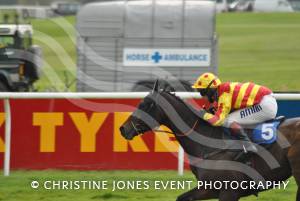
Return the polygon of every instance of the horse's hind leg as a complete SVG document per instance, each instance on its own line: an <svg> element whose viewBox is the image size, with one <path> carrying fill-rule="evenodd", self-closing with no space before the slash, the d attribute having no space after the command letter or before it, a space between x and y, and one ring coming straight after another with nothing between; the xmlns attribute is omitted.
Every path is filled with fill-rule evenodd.
<svg viewBox="0 0 300 201"><path fill-rule="evenodd" d="M210 190L198 189L197 187L179 196L176 201L186 201L203 200L210 199L218 197L216 195L217 193Z"/></svg>

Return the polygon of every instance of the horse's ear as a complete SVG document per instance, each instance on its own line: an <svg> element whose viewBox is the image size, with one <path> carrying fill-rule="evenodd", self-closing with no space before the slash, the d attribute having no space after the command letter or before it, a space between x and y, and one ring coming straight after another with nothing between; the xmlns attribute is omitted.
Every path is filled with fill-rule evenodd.
<svg viewBox="0 0 300 201"><path fill-rule="evenodd" d="M159 88L159 80L157 79L154 84L152 91L152 93L157 92L158 92Z"/></svg>

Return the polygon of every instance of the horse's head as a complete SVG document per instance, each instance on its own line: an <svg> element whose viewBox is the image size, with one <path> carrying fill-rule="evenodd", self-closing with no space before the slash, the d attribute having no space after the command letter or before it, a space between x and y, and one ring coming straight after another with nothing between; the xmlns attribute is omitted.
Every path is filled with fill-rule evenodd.
<svg viewBox="0 0 300 201"><path fill-rule="evenodd" d="M157 80L154 85L152 92L149 93L138 106L137 108L120 128L120 131L123 137L128 140L132 140L136 135L142 134L153 129L161 124L163 117L163 113L159 106L157 102L157 99L159 95L159 84L158 80Z"/></svg>

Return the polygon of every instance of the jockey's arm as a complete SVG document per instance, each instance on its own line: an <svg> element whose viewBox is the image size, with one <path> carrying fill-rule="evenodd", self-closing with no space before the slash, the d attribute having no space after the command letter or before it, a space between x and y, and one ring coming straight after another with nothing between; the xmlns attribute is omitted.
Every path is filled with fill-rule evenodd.
<svg viewBox="0 0 300 201"><path fill-rule="evenodd" d="M231 110L231 105L232 95L229 93L224 93L219 97L218 104L218 108L215 114L212 114L207 112L203 112L201 116L202 116L202 118L214 126L222 126L226 118L230 112Z"/></svg>

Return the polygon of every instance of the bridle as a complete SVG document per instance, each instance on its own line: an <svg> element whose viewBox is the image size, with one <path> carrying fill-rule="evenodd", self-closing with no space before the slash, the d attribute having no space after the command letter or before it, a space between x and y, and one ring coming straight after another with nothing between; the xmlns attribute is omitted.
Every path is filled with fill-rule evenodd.
<svg viewBox="0 0 300 201"><path fill-rule="evenodd" d="M132 126L137 133L139 133L139 130L133 122L134 121L130 121Z"/></svg>
<svg viewBox="0 0 300 201"><path fill-rule="evenodd" d="M185 132L181 133L176 133L168 131L156 129L151 130L154 132L163 133L165 133L172 134L178 137L186 137L193 133L193 132L195 129L199 121L200 120L196 120L192 128L189 130ZM137 133L143 133L146 131L142 131L144 130L137 128L139 127L132 122L134 121L130 121L132 126Z"/></svg>
<svg viewBox="0 0 300 201"><path fill-rule="evenodd" d="M179 137L186 137L193 133L194 130L199 121L197 120L196 120L192 128L189 130L185 132L181 133L176 133L168 131L162 130L153 130L154 132L167 133L172 134Z"/></svg>

